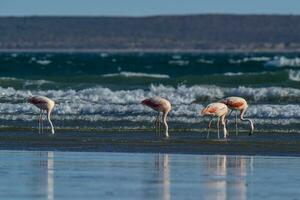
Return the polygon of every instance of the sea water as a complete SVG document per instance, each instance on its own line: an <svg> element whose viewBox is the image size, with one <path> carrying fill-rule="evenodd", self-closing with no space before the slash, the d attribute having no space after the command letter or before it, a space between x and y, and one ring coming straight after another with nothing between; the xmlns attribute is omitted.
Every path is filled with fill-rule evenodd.
<svg viewBox="0 0 300 200"><path fill-rule="evenodd" d="M7 199L126 199L130 200L139 199L160 199L164 200L177 199L216 199L220 200L233 199L241 200L248 199L258 200L273 199L298 199L300 195L299 185L300 179L297 175L299 171L300 161L297 157L247 156L205 155L163 154L148 154L80 152L32 151L0 151L0 199Z"/></svg>
<svg viewBox="0 0 300 200"><path fill-rule="evenodd" d="M245 116L253 119L256 130L263 130L287 132L291 131L296 132L300 130L300 54L275 53L261 54L226 54L150 53L127 53L121 54L113 53L0 53L0 127L10 129L36 127L38 109L26 102L26 98L30 95L44 95L54 100L56 104L52 117L55 127L65 129L95 128L99 130L116 129L124 129L131 130L151 127L156 114L150 109L140 104L142 99L158 95L169 99L172 104L172 110L169 115L170 129L182 128L189 129L207 127L208 118L199 117L199 111L210 102L214 102L228 96L241 96L248 100L249 107ZM246 129L247 124L243 124Z"/></svg>

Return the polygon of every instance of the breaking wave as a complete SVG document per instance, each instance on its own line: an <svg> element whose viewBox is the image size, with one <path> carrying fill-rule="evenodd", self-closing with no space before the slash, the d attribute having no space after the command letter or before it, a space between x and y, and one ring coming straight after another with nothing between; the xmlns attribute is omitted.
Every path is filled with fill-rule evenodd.
<svg viewBox="0 0 300 200"><path fill-rule="evenodd" d="M151 74L145 73L129 72L119 72L121 73L117 73L105 74L101 76L104 77L119 77L117 76L126 77L142 77L157 78L161 78L165 79L166 78L170 78L169 75L161 74Z"/></svg>
<svg viewBox="0 0 300 200"><path fill-rule="evenodd" d="M74 115L78 114L82 115L91 114L122 114L126 115L129 113L135 115L147 112L148 108L141 105L140 101L146 98L154 96L161 96L170 100L174 108L174 115L196 116L198 111L205 105L210 102L217 101L226 96L242 96L246 98L251 106L251 110L249 110L249 115L253 117L300 117L300 105L297 105L300 99L300 90L298 89L277 87L261 88L238 87L234 88L225 88L214 86L196 86L188 87L184 85L176 87L172 87L161 85L151 85L148 89L118 90L115 91L104 87L100 87L78 90L69 89L67 90L48 90L44 91L16 90L12 88L0 88L1 102L0 112L9 114L16 113L32 112L36 109L30 105L25 103L25 99L30 95L42 95L47 96L55 100L57 104L55 111L58 114L70 114Z"/></svg>
<svg viewBox="0 0 300 200"><path fill-rule="evenodd" d="M263 57L247 57L240 59L231 59L227 60L230 62L228 63L234 64L238 64L250 62L262 62L269 61L272 59L269 57L261 56Z"/></svg>
<svg viewBox="0 0 300 200"><path fill-rule="evenodd" d="M283 56L279 57L274 57L274 59L269 61L264 64L265 67L275 67L279 68L284 67L300 67L300 58L296 57L297 58L287 58Z"/></svg>
<svg viewBox="0 0 300 200"><path fill-rule="evenodd" d="M289 71L289 79L293 81L300 81L300 71L290 70Z"/></svg>

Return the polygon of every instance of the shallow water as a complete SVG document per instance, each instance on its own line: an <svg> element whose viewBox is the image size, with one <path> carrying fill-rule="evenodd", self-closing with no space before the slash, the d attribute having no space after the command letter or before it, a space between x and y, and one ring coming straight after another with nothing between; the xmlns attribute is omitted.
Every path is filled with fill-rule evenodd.
<svg viewBox="0 0 300 200"><path fill-rule="evenodd" d="M166 200L171 199L240 199L297 199L300 195L299 185L300 177L296 175L299 171L300 159L292 157L232 156L212 155L208 156L202 155L158 154L103 153L79 152L27 151L0 151L0 199L7 199L162 199Z"/></svg>
<svg viewBox="0 0 300 200"><path fill-rule="evenodd" d="M163 54L149 53L130 53L126 54L108 53L0 53L0 129L16 129L36 127L38 109L24 101L30 95L42 95L53 99L56 103L52 116L55 127L74 130L94 128L104 130L112 129L135 130L152 127L156 114L151 109L141 105L141 100L155 96L166 97L172 103L172 110L169 115L170 128L192 129L197 128L206 128L209 119L199 116L199 111L208 104L229 96L241 96L248 100L249 106L245 117L252 119L256 129L264 131L289 131L300 130L300 54L290 53L248 54L211 54L167 53ZM241 128L248 128L248 124L244 123Z"/></svg>

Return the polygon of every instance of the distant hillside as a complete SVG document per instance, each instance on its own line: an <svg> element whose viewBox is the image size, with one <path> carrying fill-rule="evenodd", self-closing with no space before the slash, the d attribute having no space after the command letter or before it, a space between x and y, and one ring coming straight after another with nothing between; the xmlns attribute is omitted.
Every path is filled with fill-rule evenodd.
<svg viewBox="0 0 300 200"><path fill-rule="evenodd" d="M0 50L19 49L17 50L36 49L44 49L55 50L59 49L72 50L134 50L138 49L147 50L203 50L201 51L214 50L265 51L300 51L300 16L251 15L194 15L192 16L164 16L132 18L128 17L0 17Z"/></svg>

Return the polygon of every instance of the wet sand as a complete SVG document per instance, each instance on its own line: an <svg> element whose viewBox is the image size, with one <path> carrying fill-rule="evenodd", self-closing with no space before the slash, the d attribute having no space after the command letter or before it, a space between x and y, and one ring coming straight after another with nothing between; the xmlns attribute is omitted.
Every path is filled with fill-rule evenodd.
<svg viewBox="0 0 300 200"><path fill-rule="evenodd" d="M206 139L206 133L194 132L186 132L170 133L170 138L165 140L162 136L158 136L151 132L146 131L126 132L99 132L95 133L87 132L76 132L72 131L55 133L55 135L47 134L39 134L35 132L27 131L6 131L0 133L0 150L25 150L68 151L115 152L130 152L153 153L169 153L192 154L200 154L211 155L215 154L230 155L265 155L288 156L300 156L300 134L294 133L257 133L251 136L244 132L239 134L239 136L232 135L227 139L217 139L215 134L211 135L210 139Z"/></svg>

